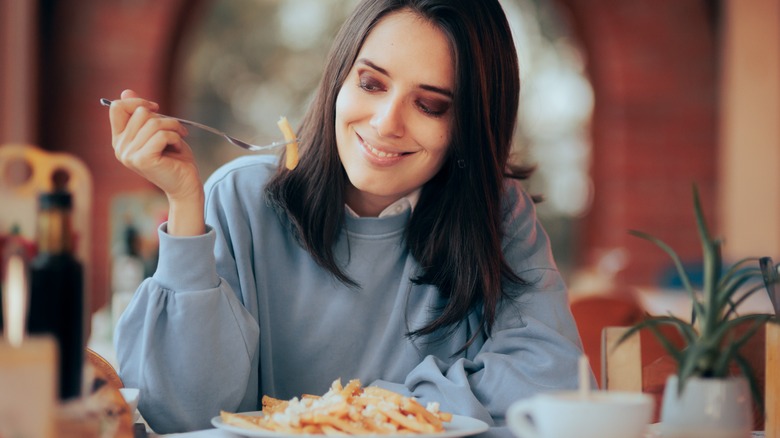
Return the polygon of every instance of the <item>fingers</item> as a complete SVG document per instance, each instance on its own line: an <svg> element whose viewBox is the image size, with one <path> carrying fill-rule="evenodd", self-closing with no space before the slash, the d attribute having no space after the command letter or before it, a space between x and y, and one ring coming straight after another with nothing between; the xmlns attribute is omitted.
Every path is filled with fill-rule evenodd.
<svg viewBox="0 0 780 438"><path fill-rule="evenodd" d="M155 114L159 107L157 103L141 98L133 90L124 90L121 94L121 98L112 102L110 109L110 118L112 130L112 142L117 158L124 162L122 158L136 152L145 146L157 131L170 131L181 137L187 136L187 130L177 120L161 117ZM161 153L166 146L153 142L147 146L148 153ZM181 138L173 139L171 144L176 145L181 142ZM166 138L171 137L167 133Z"/></svg>
<svg viewBox="0 0 780 438"><path fill-rule="evenodd" d="M142 142L150 137L156 130L166 130L176 132L182 137L186 137L188 133L187 129L178 121L174 119L156 115L143 106L139 106L133 112L127 122L123 131L114 137L115 143L115 149L121 143L125 144L138 141Z"/></svg>
<svg viewBox="0 0 780 438"><path fill-rule="evenodd" d="M156 171L159 165L167 161L167 158L179 155L179 151L185 148L185 144L181 137L175 132L163 130L159 130L152 133L150 137L144 141L137 144L132 144L126 148L117 150L116 154L119 161L128 168L148 178L154 176L149 174L150 171Z"/></svg>
<svg viewBox="0 0 780 438"><path fill-rule="evenodd" d="M109 112L110 122L112 130L112 136L117 136L123 132L128 121L137 108L145 108L150 112L157 112L160 106L156 103L138 97L133 91L127 90L122 93L123 98L113 101L110 107ZM123 96L133 96L126 98Z"/></svg>
<svg viewBox="0 0 780 438"><path fill-rule="evenodd" d="M176 120L155 115L143 107L138 107L129 119L124 131L115 137L114 148L117 158L125 164L127 157L133 154L149 154L160 155L167 147L179 145L187 134L187 130ZM165 139L168 143L160 142L160 139Z"/></svg>
<svg viewBox="0 0 780 438"><path fill-rule="evenodd" d="M121 98L112 102L110 109L110 115L112 130L112 145L117 159L124 165L142 175L149 177L154 177L146 174L157 172L156 166L163 162L169 162L177 157L186 161L190 158L186 156L189 149L183 139L188 133L186 128L175 119L157 115L156 111L160 107L155 103L140 97L131 90L126 90L121 93Z"/></svg>
<svg viewBox="0 0 780 438"><path fill-rule="evenodd" d="M122 100L123 99L135 98L140 97L137 93L132 90L128 89L122 91L121 96Z"/></svg>

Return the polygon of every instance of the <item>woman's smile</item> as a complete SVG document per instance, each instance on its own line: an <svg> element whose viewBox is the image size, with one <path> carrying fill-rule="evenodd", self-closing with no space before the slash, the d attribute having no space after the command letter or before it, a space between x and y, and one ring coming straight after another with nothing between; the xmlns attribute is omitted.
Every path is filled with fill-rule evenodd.
<svg viewBox="0 0 780 438"><path fill-rule="evenodd" d="M403 152L391 147L382 146L377 143L370 143L358 134L356 132L356 135L360 144L366 153L366 158L370 163L381 166L387 166L392 165L400 161L405 156L411 154L411 152Z"/></svg>

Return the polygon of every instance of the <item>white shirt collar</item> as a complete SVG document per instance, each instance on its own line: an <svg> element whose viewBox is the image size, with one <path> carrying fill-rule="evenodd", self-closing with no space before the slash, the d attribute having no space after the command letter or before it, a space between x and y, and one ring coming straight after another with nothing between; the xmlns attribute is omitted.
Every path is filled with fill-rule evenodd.
<svg viewBox="0 0 780 438"><path fill-rule="evenodd" d="M397 200L385 208L377 217L380 218L392 216L400 214L408 210L413 210L419 200L421 189L419 188L408 195ZM347 213L354 217L361 217L346 204L345 205Z"/></svg>

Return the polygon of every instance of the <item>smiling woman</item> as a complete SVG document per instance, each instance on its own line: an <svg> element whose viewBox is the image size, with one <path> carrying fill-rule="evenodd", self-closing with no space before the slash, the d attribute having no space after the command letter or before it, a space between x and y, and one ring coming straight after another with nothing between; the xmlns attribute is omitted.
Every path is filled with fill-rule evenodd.
<svg viewBox="0 0 780 438"><path fill-rule="evenodd" d="M569 308L565 285L551 254L547 236L536 216L534 203L519 183L531 172L509 163L520 89L519 71L510 29L499 1L403 0L361 0L335 37L321 80L296 133L300 141L300 163L291 169L281 165L285 157L244 157L220 167L202 186L187 132L177 120L158 116L158 105L127 89L110 106L112 142L118 160L156 185L167 195L170 219L159 228L160 245L158 271L140 286L117 326L116 340L122 380L143 392L139 410L157 432L202 428L220 411L257 411L260 393L279 399L321 392L336 378L356 379L426 403L439 403L444 411L480 419L491 426L493 436L509 436L503 417L511 401L551 389L576 387L582 346Z"/></svg>

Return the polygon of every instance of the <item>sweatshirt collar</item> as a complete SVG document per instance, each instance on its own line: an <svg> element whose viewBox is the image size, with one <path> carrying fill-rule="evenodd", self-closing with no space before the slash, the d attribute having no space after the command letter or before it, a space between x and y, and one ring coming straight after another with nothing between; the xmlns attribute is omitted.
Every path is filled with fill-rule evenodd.
<svg viewBox="0 0 780 438"><path fill-rule="evenodd" d="M398 215L408 210L413 211L420 197L421 189L419 188L408 195L397 200L385 208L376 218L381 218ZM361 217L345 203L345 208L348 215L357 218Z"/></svg>

